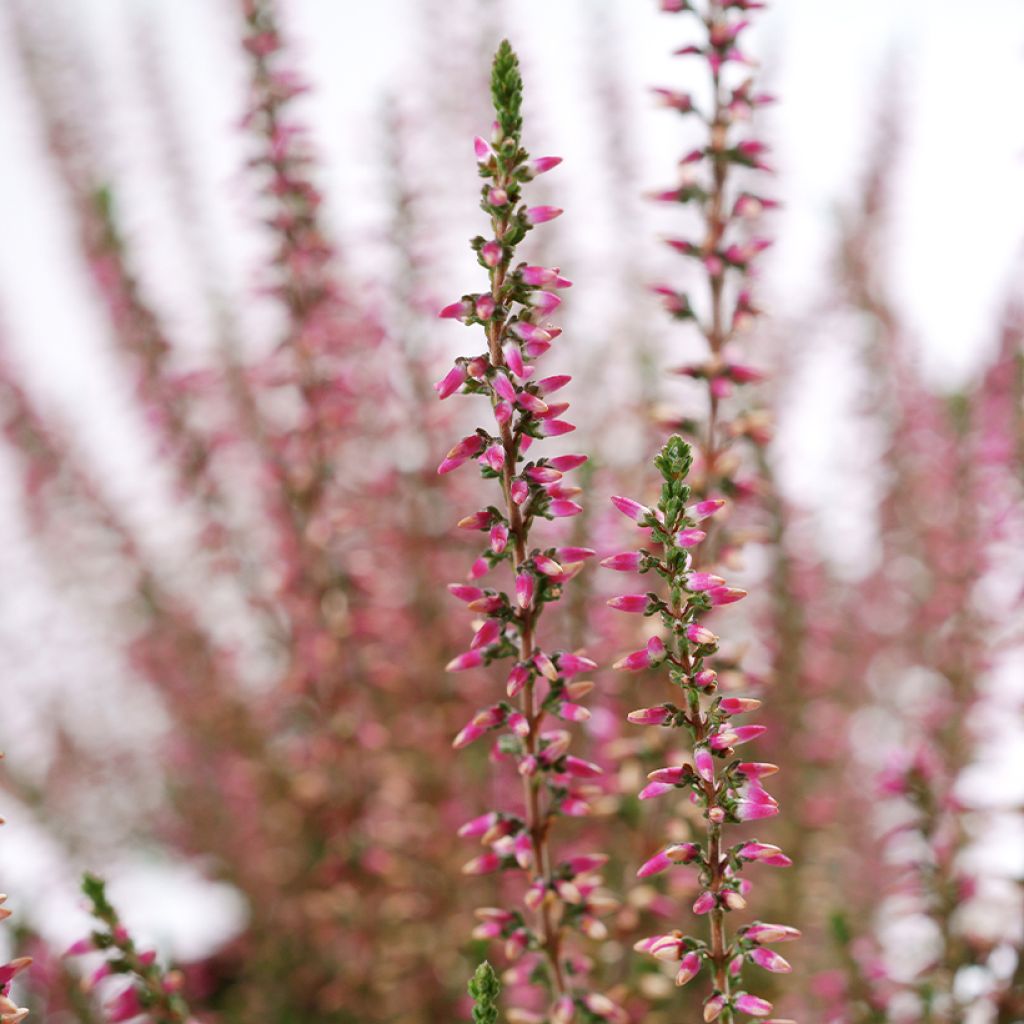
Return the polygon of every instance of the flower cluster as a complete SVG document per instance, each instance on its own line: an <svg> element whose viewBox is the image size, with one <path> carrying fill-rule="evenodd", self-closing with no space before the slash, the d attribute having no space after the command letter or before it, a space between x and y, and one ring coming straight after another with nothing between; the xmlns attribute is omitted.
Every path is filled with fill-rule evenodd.
<svg viewBox="0 0 1024 1024"><path fill-rule="evenodd" d="M771 1013L771 1003L738 987L745 961L773 972L789 972L789 963L767 945L798 937L796 928L759 922L740 928L732 939L726 933L726 914L744 908L752 885L740 873L749 862L788 867L790 862L778 847L749 839L727 846L722 839L725 825L775 816L778 804L763 787L762 779L778 771L774 764L734 759L735 748L763 734L764 726L737 723L735 719L760 707L758 699L718 695L717 671L707 662L719 650L719 638L702 620L712 608L737 602L746 595L717 575L697 568L697 554L707 535L701 524L725 505L721 498L691 502L691 487L685 482L692 465L691 446L674 435L654 460L664 480L660 498L654 509L622 496L612 499L617 508L650 534L651 547L612 555L603 564L616 571L652 572L664 582L663 592L633 593L611 599L609 605L623 611L659 617L666 637L653 636L644 649L625 656L616 667L633 671L667 665L670 683L679 691L678 700L634 711L628 717L634 724L686 728L693 744L692 763L666 766L651 773L650 782L639 794L644 801L677 790L685 791L706 822L706 842L673 843L648 860L637 873L644 878L678 865L692 865L699 873L701 891L692 908L696 914L710 916L710 942L675 931L640 941L635 948L677 965L676 984L685 985L707 967L713 987L704 1004L704 1020L732 1023L737 1012L763 1018Z"/></svg>
<svg viewBox="0 0 1024 1024"><path fill-rule="evenodd" d="M568 723L586 721L590 712L579 702L594 685L580 677L597 666L582 654L540 646L537 629L544 606L559 599L563 588L594 552L582 547L533 545L534 521L575 516L582 510L564 476L587 460L581 455L527 458L534 441L571 432L574 425L561 418L568 404L551 398L570 381L568 375L537 377L537 363L561 332L546 321L560 303L557 291L570 285L556 269L515 262L516 247L534 225L553 219L562 211L548 206L525 206L521 186L561 162L556 157L530 159L521 144L521 79L515 54L506 40L498 49L493 65L492 88L496 117L490 141L477 137L475 148L483 183L481 206L491 221L491 237L476 237L471 244L489 277L489 291L464 296L440 314L485 329L487 351L460 359L436 387L442 399L460 390L489 400L493 421L455 444L438 469L443 474L475 459L484 478L499 484L500 501L462 519L460 527L487 535L487 548L472 567L468 584L453 584L449 590L477 616L470 648L450 662L449 671L461 671L511 658L505 699L481 710L457 736L453 745L463 747L493 730L502 730L494 755L500 761L514 763L523 787L523 807L516 812L491 811L464 825L462 835L479 839L488 850L465 865L468 874L521 869L530 876L523 901L533 920L518 909L482 908L476 937L503 940L507 956L517 962L505 980L531 984L541 975L548 989L550 1012L542 1018L520 1008L508 1017L521 1022L544 1019L566 1024L582 1012L590 1019L619 1020L621 1012L605 995L585 991L586 960L565 948L566 931L573 927L594 938L606 934L598 915L612 907L600 888L604 854L578 855L559 860L551 849L550 832L556 817L588 814L588 793L601 768L569 753L570 733L547 720L549 715ZM505 565L511 572L511 593L486 584L483 577Z"/></svg>
<svg viewBox="0 0 1024 1024"><path fill-rule="evenodd" d="M132 984L119 990L105 1005L105 1018L112 1024L146 1018L154 1024L193 1024L186 1004L179 993L184 979L179 971L165 971L157 964L155 951L138 949L107 897L104 880L86 873L82 882L82 890L90 902L91 912L101 926L89 936L75 943L68 951L68 955L76 956L101 951L106 957L88 980L89 989L94 988L110 976L121 975L130 978Z"/></svg>
<svg viewBox="0 0 1024 1024"><path fill-rule="evenodd" d="M770 240L751 234L750 227L764 210L778 205L772 200L736 185L733 170L769 170L765 162L766 144L738 130L759 107L771 102L773 97L756 91L752 77L730 74L752 62L738 49L738 40L749 22L739 15L764 5L747 0L708 0L702 9L687 0L662 0L662 9L672 13L692 13L706 32L702 43L683 46L676 54L705 60L711 76L711 107L703 111L691 95L668 89L654 90L663 104L688 119L706 124L705 141L680 159L680 183L655 195L659 201L696 210L700 226L698 237L667 239L670 248L696 263L707 281L707 301L663 283L653 287L674 319L694 323L707 342L708 354L704 359L678 367L674 372L706 384L708 399L708 418L683 418L674 425L696 444L698 487L704 493L715 491L743 498L754 488L737 477L738 459L730 449L741 438L760 446L770 439L770 424L761 412L748 412L724 423L719 404L739 386L762 380L762 372L744 363L732 349L734 341L759 315L750 290L757 256L771 244Z"/></svg>

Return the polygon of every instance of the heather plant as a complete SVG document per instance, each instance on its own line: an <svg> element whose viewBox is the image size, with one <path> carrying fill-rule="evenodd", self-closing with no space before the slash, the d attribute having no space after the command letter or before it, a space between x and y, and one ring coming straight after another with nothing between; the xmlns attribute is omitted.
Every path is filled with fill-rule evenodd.
<svg viewBox="0 0 1024 1024"><path fill-rule="evenodd" d="M777 846L752 840L724 841L724 826L775 816L778 807L760 780L778 770L772 763L731 760L735 747L764 733L764 725L737 725L732 718L758 709L759 699L718 694L719 682L713 659L719 653L719 638L702 620L713 608L731 604L747 595L718 575L717 564L740 543L739 535L711 524L727 500L749 497L757 486L740 478L741 460L735 445L740 438L764 445L769 433L762 414L741 413L728 420L721 405L737 385L759 380L762 374L739 362L731 347L756 314L749 288L753 260L769 243L762 238L745 238L739 225L771 204L761 196L738 190L730 173L735 167L765 169L763 142L736 136L736 128L771 97L756 93L752 78L734 80L732 69L747 62L737 44L746 23L736 12L762 5L711 1L703 6L665 0L661 9L673 13L692 13L704 29L701 41L676 51L706 61L711 77L711 107L703 114L692 96L663 88L657 91L667 106L707 124L706 142L683 157L681 184L658 195L662 201L696 208L700 234L696 239L670 239L671 248L698 262L707 284L707 295L697 298L668 284L656 287L672 317L695 323L708 351L705 360L685 365L679 372L706 384L706 416L685 417L676 425L693 439L693 446L674 434L654 461L663 481L659 501L650 507L627 497L612 498L617 508L649 533L651 546L610 556L602 564L615 571L657 574L664 590L625 594L608 601L615 610L657 617L663 629L615 666L632 672L667 666L670 683L680 691L679 700L630 713L632 723L688 729L693 761L657 769L639 796L644 800L683 788L705 822L703 842L674 842L643 864L637 875L643 879L683 863L695 866L701 888L692 910L709 918L707 939L686 935L678 929L640 941L636 948L676 965L676 984L685 985L707 969L711 989L704 1001L704 1019L733 1022L739 1013L765 1018L773 1004L743 987L741 970L746 962L780 974L792 970L788 962L767 945L798 937L797 928L757 921L728 934L728 913L745 908L751 883L740 874L750 861L788 867L790 861ZM731 656L723 661L734 678L739 667Z"/></svg>
<svg viewBox="0 0 1024 1024"><path fill-rule="evenodd" d="M717 673L709 660L718 652L720 638L701 621L712 608L731 604L746 596L743 590L728 586L721 576L697 568L701 545L708 535L699 525L724 506L721 498L691 502L691 488L686 482L693 460L689 445L676 435L669 440L654 462L664 480L659 501L651 508L622 496L613 499L617 507L650 534L651 547L612 556L603 564L616 571L652 572L663 580L664 592L629 593L609 601L619 611L658 616L667 639L654 634L643 649L626 656L616 666L629 672L666 665L670 683L679 690L678 700L633 711L629 717L634 724L688 729L692 742L692 762L657 769L639 796L643 801L679 790L687 791L705 823L705 842L672 843L647 861L637 872L642 879L680 865L692 865L699 875L700 892L693 906L694 913L708 916L708 939L686 936L680 929L640 941L636 949L676 965L676 984L685 985L707 968L712 988L704 1003L704 1019L734 1022L738 1013L761 1017L771 1014L772 1004L742 987L741 968L748 962L772 972L790 972L790 963L767 946L800 936L794 927L757 921L728 934L727 914L745 908L751 884L741 873L750 862L788 867L789 861L778 847L755 840L741 840L730 845L723 838L724 826L772 817L779 809L760 781L778 770L773 764L732 759L736 747L760 736L764 726L734 723L733 718L758 709L759 699L718 694Z"/></svg>
<svg viewBox="0 0 1024 1024"><path fill-rule="evenodd" d="M522 781L522 807L487 812L464 825L461 834L481 841L488 851L465 865L469 875L500 871L524 871L530 881L522 898L528 914L519 909L483 908L476 935L503 940L507 957L518 962L510 976L517 981L541 984L546 991L548 1019L564 1024L581 1012L589 1019L621 1020L621 1012L606 996L588 990L585 961L567 945L570 929L597 937L604 933L598 917L607 907L597 872L607 858L600 853L559 858L552 833L559 817L588 814L587 783L601 772L598 766L569 753L570 733L548 717L582 723L590 714L579 701L593 686L579 677L597 666L581 654L548 646L541 634L541 615L594 552L578 546L537 545L533 532L538 520L572 517L582 511L563 475L587 461L583 455L527 457L535 441L572 432L573 425L561 417L569 405L549 400L571 380L563 374L535 379L538 362L561 332L546 320L560 303L557 290L570 286L557 269L516 262L517 247L534 226L557 217L562 211L550 206L525 206L522 190L530 180L560 163L559 158L530 159L521 142L522 81L516 56L506 40L495 53L491 83L496 119L489 141L478 137L474 143L483 184L481 206L490 219L490 237L476 236L471 245L490 282L488 291L465 295L440 314L484 329L486 351L459 359L436 387L442 400L459 391L487 398L494 419L453 446L438 469L443 475L475 458L483 476L499 485L499 500L459 522L462 528L486 533L489 545L472 566L469 584L453 584L449 590L478 616L470 649L451 661L449 671L464 671L512 658L504 699L480 711L454 740L459 749L495 730L504 730L494 753L498 763L512 764ZM504 570L512 577L507 590L485 585L488 574ZM526 1009L516 1009L509 1018L518 1022L545 1019Z"/></svg>
<svg viewBox="0 0 1024 1024"><path fill-rule="evenodd" d="M180 993L184 980L180 971L165 971L158 965L155 951L139 949L107 896L105 881L88 873L82 880L82 890L90 904L90 911L98 925L89 937L75 943L68 952L74 956L97 952L104 953L103 963L89 976L88 985L93 990L108 978L122 976L130 980L129 986L120 988L105 1005L105 1017L112 1024L144 1017L156 1024L190 1024L189 1010Z"/></svg>

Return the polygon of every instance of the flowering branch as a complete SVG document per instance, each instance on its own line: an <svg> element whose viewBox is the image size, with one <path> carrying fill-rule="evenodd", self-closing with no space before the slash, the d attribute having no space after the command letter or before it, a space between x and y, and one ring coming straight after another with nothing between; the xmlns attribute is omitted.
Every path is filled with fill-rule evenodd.
<svg viewBox="0 0 1024 1024"><path fill-rule="evenodd" d="M706 341L709 356L702 361L682 366L674 372L706 383L708 402L706 420L683 420L678 427L692 438L698 458L695 485L702 492L741 496L750 489L735 479L737 461L728 450L734 441L745 437L756 445L767 442L767 426L762 415L750 414L723 422L720 404L738 386L762 380L761 372L736 360L729 346L759 315L750 290L755 258L772 243L768 239L747 236L739 227L758 218L764 209L778 205L772 200L735 187L734 169L769 170L763 159L767 146L757 139L735 137L736 126L750 119L755 109L773 101L769 95L755 92L750 76L732 86L726 83L727 66L750 63L738 48L738 40L749 21L735 19L732 14L765 6L752 0L708 0L702 11L688 0L660 0L663 11L694 14L706 33L706 45L688 45L676 51L679 56L693 56L706 61L711 76L711 111L701 112L691 95L664 88L655 90L664 105L686 117L707 124L706 142L682 156L680 184L656 194L657 200L696 209L701 222L700 239L670 238L667 245L680 254L698 262L707 280L707 303L666 284L653 288L675 320L694 323Z"/></svg>
<svg viewBox="0 0 1024 1024"><path fill-rule="evenodd" d="M704 1004L704 1018L733 1024L736 1010L754 1016L768 1016L772 1004L734 986L745 960L773 972L789 972L788 961L764 945L795 938L800 934L789 926L758 923L741 928L731 940L726 931L726 913L744 908L750 884L739 876L745 864L755 861L784 867L790 863L777 847L755 841L741 841L730 847L723 845L723 825L775 816L779 808L759 780L778 771L772 764L731 760L735 747L764 733L763 725L734 725L732 717L756 710L761 701L750 698L717 696L717 672L705 662L718 651L719 639L701 620L712 608L741 600L746 592L728 586L720 576L693 569L695 550L708 536L698 525L725 505L719 498L689 504L692 488L685 482L693 462L690 445L673 435L654 461L664 481L659 502L653 509L625 497L612 498L617 508L651 533L652 544L661 551L624 552L605 560L606 566L620 571L653 572L665 582L665 595L653 591L615 597L608 603L618 610L660 617L668 642L655 635L644 648L625 657L615 667L635 671L667 664L670 682L681 691L681 706L671 702L634 711L627 717L635 724L687 728L693 741L693 762L657 769L639 798L650 799L677 789L689 790L691 801L702 810L706 825L706 843L674 843L643 864L637 875L643 879L681 863L697 867L702 890L693 907L695 913L709 916L709 941L686 936L679 930L640 941L635 948L679 965L675 983L685 985L707 967L712 979L712 991Z"/></svg>
<svg viewBox="0 0 1024 1024"><path fill-rule="evenodd" d="M598 938L605 932L596 915L608 905L597 892L604 855L585 855L558 862L552 849L551 830L557 816L588 814L585 783L602 772L598 766L569 754L570 733L546 725L549 713L567 722L584 722L590 713L578 702L593 686L576 678L596 665L577 653L541 648L537 630L544 605L559 600L564 585L594 552L580 547L536 547L531 544L535 520L576 516L582 509L573 499L579 490L563 483L563 474L586 462L585 455L568 455L524 461L534 440L569 433L575 427L559 417L569 406L549 399L571 379L563 375L534 379L536 363L560 332L545 320L561 302L555 290L569 286L556 269L514 263L516 247L534 226L557 217L561 209L522 204L522 185L561 162L559 158L530 159L521 144L521 79L516 55L505 40L496 53L491 78L496 119L490 144L480 137L474 142L483 184L481 206L490 219L491 238L476 237L471 244L489 277L489 291L468 295L441 311L441 316L484 327L487 352L459 359L436 388L442 400L459 390L488 398L496 426L477 430L454 446L438 469L443 475L475 457L485 479L496 481L500 489L499 502L461 520L460 527L488 534L489 546L470 571L471 581L506 563L514 580L513 592L454 583L449 590L481 617L469 650L450 662L449 671L462 671L506 658L515 660L507 681L507 699L480 711L455 739L455 748L462 748L492 730L506 728L496 747L498 759L514 759L523 787L522 813L489 812L463 826L462 835L480 838L489 851L465 866L467 874L520 869L533 875L524 900L534 919L529 924L520 911L491 908L479 911L478 937L504 939L507 956L520 961L512 977L534 984L540 975L548 991L551 1012L542 1019L520 1009L509 1016L512 1021L546 1020L567 1024L581 1008L590 1018L621 1019L621 1011L604 996L583 989L584 961L567 953L565 939L570 926Z"/></svg>
<svg viewBox="0 0 1024 1024"><path fill-rule="evenodd" d="M133 983L120 992L107 1006L107 1017L111 1024L132 1020L144 1015L156 1024L190 1024L189 1009L178 992L184 980L178 971L164 972L157 963L155 951L139 951L106 895L105 881L88 873L83 876L82 890L91 903L91 912L101 926L88 937L74 944L68 951L69 956L99 951L106 952L107 958L90 979L90 988L113 974L127 975Z"/></svg>

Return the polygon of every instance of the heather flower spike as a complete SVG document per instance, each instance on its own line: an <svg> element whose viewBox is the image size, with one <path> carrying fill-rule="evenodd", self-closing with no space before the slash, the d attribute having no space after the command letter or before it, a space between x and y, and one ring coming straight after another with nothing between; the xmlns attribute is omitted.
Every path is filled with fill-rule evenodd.
<svg viewBox="0 0 1024 1024"><path fill-rule="evenodd" d="M489 542L474 566L472 577L503 574L503 591L452 584L451 591L475 610L486 599L488 622L477 625L472 644L449 663L449 671L471 670L506 658L513 662L502 683L508 700L478 713L456 738L455 747L466 746L487 733L499 730L496 764L513 763L522 785L522 806L473 820L463 832L480 840L487 850L464 866L467 873L524 872L523 906L489 920L486 937L503 941L506 955L517 962L512 981L546 986L550 1020L569 1022L579 1010L613 1018L619 1011L605 996L587 991L586 972L567 944L570 927L595 936L603 927L596 918L612 909L598 891L600 858L578 856L560 863L552 847L558 816L587 814L589 788L600 767L568 753L569 733L553 724L585 722L590 712L578 701L591 687L574 679L597 666L579 653L538 648L537 629L544 607L560 597L564 584L594 552L584 548L537 547L532 535L538 520L571 517L582 511L562 477L585 462L584 455L533 458L532 442L574 430L564 418L566 403L551 404L550 395L569 383L567 375L537 376L537 363L560 332L545 319L559 304L552 290L569 286L556 269L516 263L516 248L530 230L562 213L553 206L525 206L522 185L558 164L553 157L531 162L520 141L522 83L516 56L507 41L500 45L493 64L492 87L496 120L489 145L475 144L482 179L481 207L489 218L488 232L470 243L488 277L488 290L445 308L441 315L482 329L484 350L461 357L436 388L441 399L459 391L484 397L491 404L485 424L448 453L442 472L477 456L483 477L496 483L495 504L460 521L463 528L485 532Z"/></svg>
<svg viewBox="0 0 1024 1024"><path fill-rule="evenodd" d="M189 1008L179 993L185 979L177 970L165 971L157 964L155 953L150 950L139 950L107 897L105 881L88 873L83 876L82 890L89 901L91 913L100 926L89 938L72 946L68 955L94 951L105 952L107 962L93 977L93 983L112 974L130 978L131 984L112 997L105 1005L106 1019L112 1022L127 1021L144 1016L161 1024L192 1024Z"/></svg>
<svg viewBox="0 0 1024 1024"><path fill-rule="evenodd" d="M699 807L705 822L705 842L674 844L651 857L637 872L641 879L686 864L696 870L700 888L691 910L707 919L707 939L689 938L643 945L641 950L677 964L677 984L688 984L706 968L711 988L705 1003L705 1019L733 1023L736 1012L765 1016L772 1012L769 1004L758 996L737 990L744 962L773 973L788 973L789 962L762 944L796 937L797 931L786 926L755 924L730 935L727 926L728 913L745 907L749 885L741 874L747 862L778 863L779 849L753 840L729 846L724 833L730 824L776 815L778 807L759 780L773 771L775 766L733 759L734 745L755 738L764 730L758 726L733 724L733 716L755 710L760 702L747 698L717 696L717 675L707 664L718 653L719 637L700 622L716 603L704 574L692 572L699 549L679 541L692 528L691 487L686 483L693 459L689 444L673 435L654 461L664 480L658 504L638 520L639 528L651 531L651 542L661 548L660 557L650 559L650 570L663 580L663 592L645 595L645 602L658 613L665 639L653 638L644 651L628 655L618 666L630 670L664 664L678 702L635 711L628 716L632 724L686 729L693 752L689 763L656 770L639 798L665 797L677 791Z"/></svg>

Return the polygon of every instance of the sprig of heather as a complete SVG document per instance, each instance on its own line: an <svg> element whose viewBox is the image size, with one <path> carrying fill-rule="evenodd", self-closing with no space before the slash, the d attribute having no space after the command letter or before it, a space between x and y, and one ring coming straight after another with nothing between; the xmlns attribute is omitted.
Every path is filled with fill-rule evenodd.
<svg viewBox="0 0 1024 1024"><path fill-rule="evenodd" d="M699 455L694 484L701 494L742 495L747 488L736 479L737 461L729 449L741 437L761 445L767 440L768 426L762 414L748 413L724 422L719 405L736 387L762 380L761 372L739 361L731 345L759 314L751 290L757 256L772 243L751 233L749 225L776 202L746 189L736 178L735 171L767 170L765 143L740 130L757 108L771 102L773 97L756 91L752 76L733 73L750 62L739 49L739 38L749 23L744 14L765 5L751 0L661 0L662 11L692 14L702 25L703 40L676 50L676 54L706 61L711 81L710 109L702 110L692 95L664 88L654 90L664 104L687 119L701 121L706 127L705 141L682 157L679 185L655 194L657 200L696 209L701 226L696 238L668 238L669 247L698 264L707 284L707 302L665 283L653 287L669 313L679 321L694 323L708 345L705 359L679 367L675 372L707 384L708 417L681 421L677 427L692 439Z"/></svg>
<svg viewBox="0 0 1024 1024"><path fill-rule="evenodd" d="M727 934L727 913L745 908L751 885L740 873L751 862L787 867L789 860L777 847L749 839L727 845L722 832L726 825L772 817L779 810L760 780L778 771L775 765L734 759L735 748L763 734L764 726L736 723L733 718L758 709L760 700L717 694L717 673L709 661L719 650L719 638L701 621L711 609L741 600L746 594L711 572L695 570L695 553L708 536L701 525L725 505L722 499L692 500L691 488L686 482L693 463L692 447L675 434L653 460L663 479L659 502L652 509L624 496L611 499L618 509L650 534L651 546L605 559L606 568L656 575L663 583L662 589L613 597L608 604L621 611L659 617L666 637L652 636L645 648L627 655L615 667L634 671L666 665L670 682L677 690L679 703L668 702L632 712L628 717L635 724L687 729L693 744L692 762L657 769L639 795L643 801L681 789L701 811L706 824L705 842L673 843L642 865L637 876L644 878L684 863L697 869L701 890L692 910L709 918L708 940L674 931L644 939L634 948L678 965L676 983L683 986L707 969L713 986L704 1003L704 1020L733 1024L738 1013L764 1018L773 1011L770 1002L742 988L741 969L748 962L772 972L789 973L791 965L768 945L798 937L799 932L790 926L756 922Z"/></svg>
<svg viewBox="0 0 1024 1024"><path fill-rule="evenodd" d="M484 353L456 359L453 369L435 386L442 400L458 390L489 401L494 422L461 439L438 467L442 475L475 458L485 479L494 481L500 489L499 501L461 520L460 527L487 534L488 548L472 567L469 585L453 584L449 590L479 616L470 648L450 662L449 671L461 671L511 658L505 699L480 711L453 741L458 749L494 730L504 730L497 744L498 760L514 760L524 791L521 811L491 811L464 825L461 835L480 839L488 851L465 866L466 874L518 870L530 873L524 900L530 919L517 909L482 908L476 937L504 940L506 956L518 962L510 978L547 986L550 1007L543 1020L564 1024L576 1018L619 1020L622 1012L603 995L586 991L586 961L567 950L566 935L571 927L595 938L605 933L597 914L608 908L599 891L602 854L557 859L550 836L557 817L588 814L587 785L602 769L569 753L570 732L553 726L549 714L565 722L583 722L590 714L579 702L593 685L579 678L596 664L578 653L541 647L537 631L544 606L560 599L563 587L594 552L580 547L537 546L532 535L537 520L576 516L582 509L574 500L579 488L566 485L563 475L587 461L583 454L526 459L534 440L572 432L574 425L561 418L568 405L550 398L571 380L567 375L536 377L537 363L561 332L546 321L560 303L557 291L570 285L556 269L516 262L516 247L534 226L560 215L558 208L525 205L522 186L559 163L559 158L530 159L521 142L521 78L517 59L507 40L502 42L493 61L492 92L496 117L490 142L477 137L475 148L483 183L481 206L490 219L490 238L478 236L470 242L490 280L487 292L465 295L439 315L484 328L487 346ZM512 571L512 593L482 585L482 576L504 564ZM541 1019L524 1010L513 1010L509 1020L525 1022Z"/></svg>
<svg viewBox="0 0 1024 1024"><path fill-rule="evenodd" d="M27 1008L19 1007L11 998L11 986L15 977L32 963L31 957L19 957L5 963L0 963L0 1024L18 1024L28 1016L29 1012ZM0 922L11 916L12 912L4 906L7 898L6 894L0 893ZM0 826L5 822L0 817ZM0 760L5 756L0 752Z"/></svg>
<svg viewBox="0 0 1024 1024"><path fill-rule="evenodd" d="M75 943L68 951L68 955L76 956L99 951L105 953L105 960L89 977L89 987L93 988L106 978L117 975L129 977L131 984L118 992L105 1008L107 1020L113 1024L145 1017L156 1024L191 1024L189 1009L179 992L184 981L179 971L164 971L157 963L155 951L139 950L107 896L105 881L86 872L82 881L82 890L90 904L90 911L100 926L91 935Z"/></svg>

